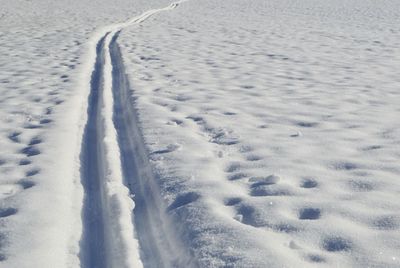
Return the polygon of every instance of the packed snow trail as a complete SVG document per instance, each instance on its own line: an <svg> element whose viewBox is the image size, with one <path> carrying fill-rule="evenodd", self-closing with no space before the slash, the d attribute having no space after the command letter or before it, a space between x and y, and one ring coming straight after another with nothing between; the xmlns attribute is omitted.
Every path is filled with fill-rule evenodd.
<svg viewBox="0 0 400 268"><path fill-rule="evenodd" d="M116 42L120 31L125 27L140 23L160 12L176 8L182 1L169 4L166 8L150 10L124 23L114 25L106 28L97 41L94 66L90 80L90 92L87 111L88 115L83 137L81 155L81 178L85 194L82 214L83 222L83 232L81 240L80 258L82 267L130 267L134 266L157 267L173 267L196 266L189 254L175 236L165 212L156 182L148 161L146 151L137 122L136 114L131 102L129 85L125 72L119 48ZM135 203L134 215L132 215L133 206L132 197Z"/></svg>
<svg viewBox="0 0 400 268"><path fill-rule="evenodd" d="M82 177L82 183L85 190L85 200L82 214L84 227L81 245L82 249L82 258L87 267L103 267L107 251L105 248L104 233L105 229L104 224L104 217L102 209L103 204L102 189L102 185L101 181L104 176L102 153L102 145L101 138L104 136L100 133L101 129L101 122L98 114L100 109L102 92L104 56L103 50L105 37L102 37L96 47L97 56L91 80L91 90L89 98L88 115L88 119L83 140L81 155L82 167L81 173Z"/></svg>

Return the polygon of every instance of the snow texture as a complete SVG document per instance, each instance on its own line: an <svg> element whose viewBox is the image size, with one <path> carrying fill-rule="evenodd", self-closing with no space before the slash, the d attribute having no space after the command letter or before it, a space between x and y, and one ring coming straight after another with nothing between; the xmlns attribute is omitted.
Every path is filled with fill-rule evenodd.
<svg viewBox="0 0 400 268"><path fill-rule="evenodd" d="M353 267L398 267L400 247L399 197L399 90L400 80L397 71L400 66L399 41L399 3L392 1L204 1L189 1L171 13L163 13L140 26L127 29L121 33L120 42L150 157L159 175L161 190L183 238L202 267L305 267L314 266Z"/></svg>
<svg viewBox="0 0 400 268"><path fill-rule="evenodd" d="M0 267L188 267L400 267L400 126L400 75L400 2L393 0L192 0L173 3L167 0L131 0L0 1Z"/></svg>

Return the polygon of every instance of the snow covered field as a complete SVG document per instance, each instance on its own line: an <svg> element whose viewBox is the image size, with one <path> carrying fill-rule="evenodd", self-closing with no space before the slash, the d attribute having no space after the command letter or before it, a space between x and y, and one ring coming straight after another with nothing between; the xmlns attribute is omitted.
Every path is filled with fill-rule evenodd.
<svg viewBox="0 0 400 268"><path fill-rule="evenodd" d="M400 2L393 0L193 0L173 2L168 0L97 1L0 0L0 267L366 267L400 267L400 75Z"/></svg>

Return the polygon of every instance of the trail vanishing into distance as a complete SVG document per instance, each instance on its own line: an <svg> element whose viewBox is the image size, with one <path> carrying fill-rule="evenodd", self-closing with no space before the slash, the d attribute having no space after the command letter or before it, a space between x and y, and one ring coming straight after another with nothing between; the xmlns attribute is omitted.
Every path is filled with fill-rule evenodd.
<svg viewBox="0 0 400 268"><path fill-rule="evenodd" d="M80 244L81 267L130 267L134 266L155 267L182 267L188 265L195 265L170 226L154 175L149 164L146 151L140 130L129 85L117 40L121 30L126 27L144 22L148 18L160 12L174 9L183 1L173 3L165 8L150 10L124 23L108 27L97 41L95 58L91 76L87 113L87 120L82 141L81 160L81 179L84 190L84 201L82 214L83 222L83 233Z"/></svg>
<svg viewBox="0 0 400 268"><path fill-rule="evenodd" d="M400 0L344 0L316 1L279 0L137 0L100 1L84 0L54 1L0 0L0 268L29 268L33 267L80 268L311 267L400 267L400 126L400 75Z"/></svg>

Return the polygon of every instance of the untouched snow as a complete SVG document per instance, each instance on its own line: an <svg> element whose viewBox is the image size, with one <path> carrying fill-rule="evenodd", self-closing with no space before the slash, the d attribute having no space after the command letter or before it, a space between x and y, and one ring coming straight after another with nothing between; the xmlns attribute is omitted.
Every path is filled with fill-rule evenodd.
<svg viewBox="0 0 400 268"><path fill-rule="evenodd" d="M103 256L96 260L101 267L161 267L400 267L400 179L400 127L400 77L400 2L393 0L303 0L191 0L174 3L166 0L105 1L0 0L0 267L90 267L90 257ZM91 97L98 90L98 110L92 114L93 104ZM95 159L95 168L90 166L88 159ZM95 126L88 135L92 121ZM103 41L104 47L96 50Z"/></svg>

